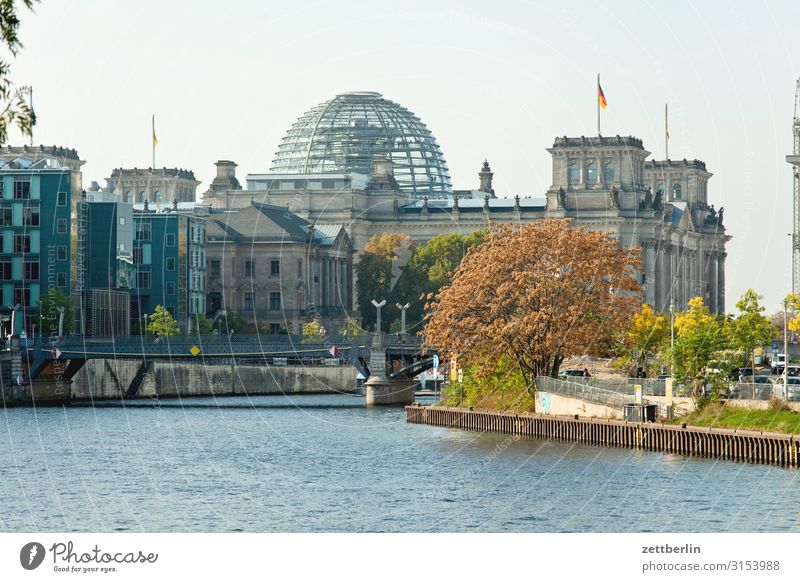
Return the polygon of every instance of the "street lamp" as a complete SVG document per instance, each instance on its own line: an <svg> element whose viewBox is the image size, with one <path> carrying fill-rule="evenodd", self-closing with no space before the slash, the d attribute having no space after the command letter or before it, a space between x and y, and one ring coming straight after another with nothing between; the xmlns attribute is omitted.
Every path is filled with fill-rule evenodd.
<svg viewBox="0 0 800 582"><path fill-rule="evenodd" d="M20 304L16 304L13 306L7 306L11 311L11 323L10 336L13 337L15 333L15 328L16 312L21 308Z"/></svg>
<svg viewBox="0 0 800 582"><path fill-rule="evenodd" d="M376 321L376 327L377 335L379 342L381 339L381 309L387 302L385 299L380 302L373 299L371 302L376 308L377 312Z"/></svg>
<svg viewBox="0 0 800 582"><path fill-rule="evenodd" d="M788 296L784 301L784 357L783 378L785 397L788 401L788 364L789 360L788 355Z"/></svg>
<svg viewBox="0 0 800 582"><path fill-rule="evenodd" d="M673 371L674 365L674 344L675 340L674 329L674 317L675 307L673 302L671 301L669 308L670 314L670 320L671 342L672 359L670 372L671 376Z"/></svg>
<svg viewBox="0 0 800 582"><path fill-rule="evenodd" d="M407 303L404 305L397 303L396 306L401 312L401 323L400 330L401 334L405 335L406 331L406 310L410 307L410 303Z"/></svg>

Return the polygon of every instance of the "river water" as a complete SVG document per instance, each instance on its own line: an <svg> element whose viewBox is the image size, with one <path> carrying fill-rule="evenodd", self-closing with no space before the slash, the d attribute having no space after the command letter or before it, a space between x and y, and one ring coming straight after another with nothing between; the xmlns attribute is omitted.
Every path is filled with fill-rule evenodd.
<svg viewBox="0 0 800 582"><path fill-rule="evenodd" d="M389 531L609 532L632 531L800 531L800 471L688 458L675 455L557 443L407 424L401 407L365 409L361 397L306 395L186 399L92 408L1 409L0 452L0 531L198 531L202 532Z"/></svg>

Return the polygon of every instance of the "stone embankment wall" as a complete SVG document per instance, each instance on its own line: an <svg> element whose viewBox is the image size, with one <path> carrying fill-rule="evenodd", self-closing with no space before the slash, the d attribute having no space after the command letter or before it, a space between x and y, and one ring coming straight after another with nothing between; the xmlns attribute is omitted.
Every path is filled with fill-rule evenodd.
<svg viewBox="0 0 800 582"><path fill-rule="evenodd" d="M175 362L151 362L146 370L140 371L141 362L122 360L91 360L75 375L71 388L73 400L96 399L118 399L124 397L139 372L141 381L135 396L202 396L207 395L356 392L356 370L349 366L268 366L253 364L228 365Z"/></svg>

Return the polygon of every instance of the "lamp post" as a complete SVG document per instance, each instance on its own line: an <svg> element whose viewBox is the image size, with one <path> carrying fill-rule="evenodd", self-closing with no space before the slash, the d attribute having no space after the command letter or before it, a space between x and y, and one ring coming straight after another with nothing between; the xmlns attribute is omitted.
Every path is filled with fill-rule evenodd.
<svg viewBox="0 0 800 582"><path fill-rule="evenodd" d="M375 306L377 311L376 322L376 331L380 337L381 331L381 308L386 305L387 301L385 299L379 302L373 299L371 302Z"/></svg>
<svg viewBox="0 0 800 582"><path fill-rule="evenodd" d="M785 399L788 400L788 365L789 361L788 354L788 296L784 301L784 362L783 373L784 395Z"/></svg>
<svg viewBox="0 0 800 582"><path fill-rule="evenodd" d="M674 344L675 340L674 331L674 315L675 307L673 302L671 302L669 307L670 315L670 321L671 343L671 350L673 353L672 360L674 360ZM674 368L674 363L675 362L671 361L670 370L670 374L671 376Z"/></svg>
<svg viewBox="0 0 800 582"><path fill-rule="evenodd" d="M404 305L397 303L396 306L401 312L401 320L400 333L405 336L406 330L406 310L410 307L410 303L407 303Z"/></svg>
<svg viewBox="0 0 800 582"><path fill-rule="evenodd" d="M20 308L20 304L16 304L13 306L8 306L11 311L11 323L10 336L13 337L15 333L15 329L16 313Z"/></svg>
<svg viewBox="0 0 800 582"><path fill-rule="evenodd" d="M59 334L59 338L62 338L64 334L63 332L64 330L65 306L58 306L59 318L58 328Z"/></svg>

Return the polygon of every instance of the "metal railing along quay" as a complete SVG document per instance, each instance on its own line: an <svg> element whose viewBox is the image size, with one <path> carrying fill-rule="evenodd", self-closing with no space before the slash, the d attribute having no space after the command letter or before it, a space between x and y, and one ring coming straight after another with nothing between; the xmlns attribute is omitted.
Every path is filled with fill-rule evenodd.
<svg viewBox="0 0 800 582"><path fill-rule="evenodd" d="M406 422L485 432L492 432L609 447L617 447L678 454L695 457L791 467L800 467L800 439L797 435L738 430L651 423L635 423L615 420L527 414L484 412L453 408L412 405L406 407Z"/></svg>

